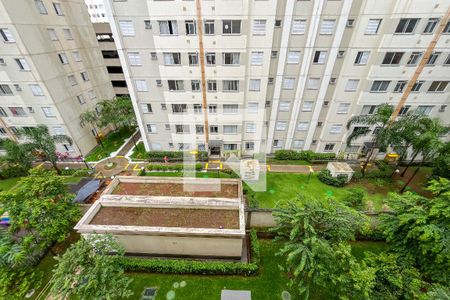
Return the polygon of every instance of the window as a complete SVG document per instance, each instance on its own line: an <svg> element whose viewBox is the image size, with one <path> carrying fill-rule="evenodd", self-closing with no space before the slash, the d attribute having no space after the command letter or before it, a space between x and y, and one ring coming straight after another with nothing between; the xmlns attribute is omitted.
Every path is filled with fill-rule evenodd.
<svg viewBox="0 0 450 300"><path fill-rule="evenodd" d="M283 140L281 140L275 139L273 142L273 147L276 148L281 148L283 145Z"/></svg>
<svg viewBox="0 0 450 300"><path fill-rule="evenodd" d="M186 20L185 23L186 35L195 35L197 34L196 27L196 22L192 20Z"/></svg>
<svg viewBox="0 0 450 300"><path fill-rule="evenodd" d="M145 92L149 90L148 89L147 84L145 80L135 80L135 83L137 91L141 92Z"/></svg>
<svg viewBox="0 0 450 300"><path fill-rule="evenodd" d="M283 89L286 89L290 90L294 89L295 79L296 78L292 78L288 77L290 78L284 78L283 81Z"/></svg>
<svg viewBox="0 0 450 300"><path fill-rule="evenodd" d="M56 116L52 110L52 108L50 107L43 107L41 108L45 116L45 117L49 118L50 117L56 117Z"/></svg>
<svg viewBox="0 0 450 300"><path fill-rule="evenodd" d="M297 131L307 131L308 129L308 123L306 122L302 122L298 123L297 127Z"/></svg>
<svg viewBox="0 0 450 300"><path fill-rule="evenodd" d="M366 35L373 35L377 34L378 31L381 23L382 19L369 19L368 25L367 26L365 32Z"/></svg>
<svg viewBox="0 0 450 300"><path fill-rule="evenodd" d="M274 78L273 77L269 77L268 80L268 84L273 84L274 82Z"/></svg>
<svg viewBox="0 0 450 300"><path fill-rule="evenodd" d="M204 34L207 35L214 35L215 31L215 24L214 20L206 20L204 23Z"/></svg>
<svg viewBox="0 0 450 300"><path fill-rule="evenodd" d="M359 65L363 65L367 64L370 52L371 51L359 51L357 54L354 64Z"/></svg>
<svg viewBox="0 0 450 300"><path fill-rule="evenodd" d="M325 143L324 151L332 151L334 148L335 144L333 143L327 143L326 145Z"/></svg>
<svg viewBox="0 0 450 300"><path fill-rule="evenodd" d="M377 108L377 106L375 105L364 105L361 112L361 115L372 115L376 112Z"/></svg>
<svg viewBox="0 0 450 300"><path fill-rule="evenodd" d="M337 58L343 58L345 53L345 51L343 50L339 50L337 56Z"/></svg>
<svg viewBox="0 0 450 300"><path fill-rule="evenodd" d="M15 60L18 65L21 71L22 70L26 71L30 70L30 68L26 60L27 59L21 58L17 58L19 59L15 59Z"/></svg>
<svg viewBox="0 0 450 300"><path fill-rule="evenodd" d="M419 92L424 82L425 81L416 81L413 86L411 90L411 92Z"/></svg>
<svg viewBox="0 0 450 300"><path fill-rule="evenodd" d="M151 149L156 151L161 150L161 144L159 143L151 143L150 146Z"/></svg>
<svg viewBox="0 0 450 300"><path fill-rule="evenodd" d="M39 84L29 84L29 86L31 90L33 95L36 96L44 96L43 90L42 89Z"/></svg>
<svg viewBox="0 0 450 300"><path fill-rule="evenodd" d="M225 151L233 151L237 150L237 144L224 144L223 146Z"/></svg>
<svg viewBox="0 0 450 300"><path fill-rule="evenodd" d="M190 65L198 65L198 53L188 53L189 66Z"/></svg>
<svg viewBox="0 0 450 300"><path fill-rule="evenodd" d="M149 133L156 133L157 131L156 124L146 124L148 134Z"/></svg>
<svg viewBox="0 0 450 300"><path fill-rule="evenodd" d="M209 104L208 109L210 114L211 113L217 113L217 105L215 104Z"/></svg>
<svg viewBox="0 0 450 300"><path fill-rule="evenodd" d="M306 24L306 20L300 19L296 20L293 20L292 27L291 35L301 35L305 34Z"/></svg>
<svg viewBox="0 0 450 300"><path fill-rule="evenodd" d="M0 116L5 117L7 117L8 116L4 109L0 107Z"/></svg>
<svg viewBox="0 0 450 300"><path fill-rule="evenodd" d="M325 51L316 51L314 55L313 62L314 63L319 64L323 64L325 61L326 56L327 52Z"/></svg>
<svg viewBox="0 0 450 300"><path fill-rule="evenodd" d="M249 82L249 91L260 91L261 81L260 79L250 79Z"/></svg>
<svg viewBox="0 0 450 300"><path fill-rule="evenodd" d="M386 92L389 86L390 82L391 81L387 81L383 80L381 81L377 80L372 83L371 90L369 91L374 92Z"/></svg>
<svg viewBox="0 0 450 300"><path fill-rule="evenodd" d="M252 122L247 122L246 125L246 133L256 133L257 129L256 123Z"/></svg>
<svg viewBox="0 0 450 300"><path fill-rule="evenodd" d="M439 19L437 18L429 18L426 26L423 32L425 34L429 34L433 33L433 32L437 25L439 21Z"/></svg>
<svg viewBox="0 0 450 300"><path fill-rule="evenodd" d="M437 62L436 61L441 53L439 52L435 52L431 54L426 64L429 65L433 65Z"/></svg>
<svg viewBox="0 0 450 300"><path fill-rule="evenodd" d="M200 80L191 80L191 89L193 92L198 91L200 91Z"/></svg>
<svg viewBox="0 0 450 300"><path fill-rule="evenodd" d="M307 89L316 90L319 88L320 80L320 78L308 78L307 87Z"/></svg>
<svg viewBox="0 0 450 300"><path fill-rule="evenodd" d="M64 128L60 126L55 126L54 125L53 130L54 135L64 135L66 134Z"/></svg>
<svg viewBox="0 0 450 300"><path fill-rule="evenodd" d="M333 32L336 20L326 19L324 20L323 20L321 25L320 32L321 35L331 35Z"/></svg>
<svg viewBox="0 0 450 300"><path fill-rule="evenodd" d="M302 107L302 111L308 112L312 111L312 110L314 103L313 101L304 101Z"/></svg>
<svg viewBox="0 0 450 300"><path fill-rule="evenodd" d="M46 14L48 13L46 8L42 0L35 0L35 4L40 14Z"/></svg>
<svg viewBox="0 0 450 300"><path fill-rule="evenodd" d="M195 126L196 130L196 134L203 134L204 132L204 126L202 125L197 125Z"/></svg>
<svg viewBox="0 0 450 300"><path fill-rule="evenodd" d="M401 115L405 115L409 110L411 106L410 105L406 105L404 106L400 109L398 114Z"/></svg>
<svg viewBox="0 0 450 300"><path fill-rule="evenodd" d="M131 66L140 66L142 65L141 60L140 54L137 52L130 52L127 54L129 62Z"/></svg>
<svg viewBox="0 0 450 300"><path fill-rule="evenodd" d="M87 72L81 72L80 74L83 81L89 81L89 78Z"/></svg>
<svg viewBox="0 0 450 300"><path fill-rule="evenodd" d="M180 53L163 53L164 60L164 64L167 65L180 65L181 63L181 57Z"/></svg>
<svg viewBox="0 0 450 300"><path fill-rule="evenodd" d="M0 84L0 96L11 95L13 95L12 91L9 86L4 84Z"/></svg>
<svg viewBox="0 0 450 300"><path fill-rule="evenodd" d="M218 132L218 126L216 125L211 125L210 128L210 133L213 134L217 134Z"/></svg>
<svg viewBox="0 0 450 300"><path fill-rule="evenodd" d="M184 81L182 80L168 80L168 87L169 91L184 91Z"/></svg>
<svg viewBox="0 0 450 300"><path fill-rule="evenodd" d="M395 86L393 92L399 93L403 92L403 90L407 83L407 81L398 81Z"/></svg>
<svg viewBox="0 0 450 300"><path fill-rule="evenodd" d="M450 65L450 54L449 54L444 62L444 65Z"/></svg>
<svg viewBox="0 0 450 300"><path fill-rule="evenodd" d="M85 99L83 95L80 95L76 96L76 97L80 105L82 105L86 103Z"/></svg>
<svg viewBox="0 0 450 300"><path fill-rule="evenodd" d="M277 121L276 124L276 128L274 128L278 131L282 131L286 130L287 124L285 121Z"/></svg>
<svg viewBox="0 0 450 300"><path fill-rule="evenodd" d="M188 107L187 104L174 104L170 105L172 106L172 112L175 113L183 113L187 112Z"/></svg>
<svg viewBox="0 0 450 300"><path fill-rule="evenodd" d="M168 20L166 21L158 21L159 25L160 33L160 35L177 35L178 33L177 21L173 20Z"/></svg>
<svg viewBox="0 0 450 300"><path fill-rule="evenodd" d="M450 81L433 81L428 90L428 92L444 92L449 82Z"/></svg>
<svg viewBox="0 0 450 300"><path fill-rule="evenodd" d="M240 63L240 53L223 53L223 64L226 65L239 65Z"/></svg>
<svg viewBox="0 0 450 300"><path fill-rule="evenodd" d="M350 106L350 103L339 103L337 110L337 114L347 114L349 110Z"/></svg>
<svg viewBox="0 0 450 300"><path fill-rule="evenodd" d="M298 149L302 149L304 146L304 140L294 140L293 143L293 148Z"/></svg>
<svg viewBox="0 0 450 300"><path fill-rule="evenodd" d="M195 104L193 105L194 111L194 113L202 113L202 105L200 104Z"/></svg>
<svg viewBox="0 0 450 300"><path fill-rule="evenodd" d="M344 90L346 91L353 92L351 91L356 91L357 88L359 83L359 79L348 79L348 81L347 82Z"/></svg>
<svg viewBox="0 0 450 300"><path fill-rule="evenodd" d="M332 134L340 134L342 131L343 125L341 124L333 124L330 126L330 130L329 133Z"/></svg>
<svg viewBox="0 0 450 300"><path fill-rule="evenodd" d="M400 64L401 59L404 53L405 52L387 52L382 62L383 65L390 64L392 65L393 64L395 65Z"/></svg>
<svg viewBox="0 0 450 300"><path fill-rule="evenodd" d="M58 41L58 37L56 31L53 29L49 28L48 30L47 28L47 32L51 41Z"/></svg>
<svg viewBox="0 0 450 300"><path fill-rule="evenodd" d="M238 113L238 106L239 108L238 104L224 104L223 106L223 110L224 114L234 114Z"/></svg>
<svg viewBox="0 0 450 300"><path fill-rule="evenodd" d="M158 87L162 87L163 85L162 84L162 80L158 79L156 80L156 84Z"/></svg>
<svg viewBox="0 0 450 300"><path fill-rule="evenodd" d="M150 20L144 20L144 25L145 29L152 29L152 25Z"/></svg>
<svg viewBox="0 0 450 300"><path fill-rule="evenodd" d="M246 142L245 145L245 150L250 151L254 150L255 143L253 142Z"/></svg>
<svg viewBox="0 0 450 300"><path fill-rule="evenodd" d="M90 99L91 100L95 100L96 98L96 94L94 90L90 90L87 92Z"/></svg>
<svg viewBox="0 0 450 300"><path fill-rule="evenodd" d="M253 35L265 35L266 31L266 20L262 20L258 19L257 20L253 20Z"/></svg>
<svg viewBox="0 0 450 300"><path fill-rule="evenodd" d="M22 89L19 84L13 84L17 92L18 91L22 91Z"/></svg>
<svg viewBox="0 0 450 300"><path fill-rule="evenodd" d="M223 128L223 133L226 134L237 134L237 132L238 126L236 125L224 125Z"/></svg>
<svg viewBox="0 0 450 300"><path fill-rule="evenodd" d="M420 57L421 59L422 53L420 52L412 52L412 53L409 58L406 64L409 65L417 65L417 62L418 64Z"/></svg>
<svg viewBox="0 0 450 300"><path fill-rule="evenodd" d="M64 15L61 4L56 2L55 3L54 1L53 6L57 15L62 16Z"/></svg>
<svg viewBox="0 0 450 300"><path fill-rule="evenodd" d="M135 34L134 26L132 21L126 20L121 20L123 21L119 21L119 27L121 32L123 36L134 36Z"/></svg>
<svg viewBox="0 0 450 300"><path fill-rule="evenodd" d="M81 57L80 52L76 51L73 51L72 54L75 61L78 62L82 61Z"/></svg>
<svg viewBox="0 0 450 300"><path fill-rule="evenodd" d="M419 105L414 112L414 114L419 115L426 116L430 115L432 110L435 107L433 106L429 106Z"/></svg>
<svg viewBox="0 0 450 300"><path fill-rule="evenodd" d="M290 64L298 64L300 61L300 51L288 51L287 59L287 63Z"/></svg>
<svg viewBox="0 0 450 300"><path fill-rule="evenodd" d="M395 33L400 34L414 33L413 32L417 24L420 19L416 18L401 18L395 30Z"/></svg>
<svg viewBox="0 0 450 300"><path fill-rule="evenodd" d="M279 104L279 111L288 112L290 109L290 101L280 101Z"/></svg>
<svg viewBox="0 0 450 300"><path fill-rule="evenodd" d="M208 80L207 83L207 88L208 92L216 92L217 90L217 81L215 80Z"/></svg>
<svg viewBox="0 0 450 300"><path fill-rule="evenodd" d="M209 52L211 53L206 53L205 58L206 56L206 64L212 66L210 65L215 65L216 63L216 53L213 53Z"/></svg>
<svg viewBox="0 0 450 300"><path fill-rule="evenodd" d="M257 52L252 52L251 55L251 65L262 65L263 61L263 56L264 52L259 52L259 51Z"/></svg>
<svg viewBox="0 0 450 300"><path fill-rule="evenodd" d="M222 26L223 34L240 34L241 32L241 20L223 20L222 22Z"/></svg>
<svg viewBox="0 0 450 300"><path fill-rule="evenodd" d="M7 42L11 43L15 42L15 41L9 29L5 28L0 28L0 34L5 42Z"/></svg>
<svg viewBox="0 0 450 300"><path fill-rule="evenodd" d="M239 80L223 80L223 91L226 92L235 91L239 91Z"/></svg>
<svg viewBox="0 0 450 300"><path fill-rule="evenodd" d="M273 26L277 27L281 27L282 23L282 20L275 20L275 25Z"/></svg>
<svg viewBox="0 0 450 300"><path fill-rule="evenodd" d="M445 26L443 30L443 33L446 34L450 33L450 20Z"/></svg>
<svg viewBox="0 0 450 300"><path fill-rule="evenodd" d="M73 86L78 84L74 75L69 75L68 77L69 83Z"/></svg>
<svg viewBox="0 0 450 300"><path fill-rule="evenodd" d="M247 104L247 112L250 114L254 114L258 112L258 103L254 102L251 102Z"/></svg>
<svg viewBox="0 0 450 300"><path fill-rule="evenodd" d="M150 52L151 58L153 60L157 60L158 58L157 53L155 52Z"/></svg>
<svg viewBox="0 0 450 300"><path fill-rule="evenodd" d="M167 108L166 104L161 104L161 110L167 110Z"/></svg>
<svg viewBox="0 0 450 300"><path fill-rule="evenodd" d="M65 53L59 53L58 55L59 59L62 64L68 64L68 59Z"/></svg>
<svg viewBox="0 0 450 300"><path fill-rule="evenodd" d="M73 36L71 30L69 29L63 29L63 33L66 40L73 40Z"/></svg>

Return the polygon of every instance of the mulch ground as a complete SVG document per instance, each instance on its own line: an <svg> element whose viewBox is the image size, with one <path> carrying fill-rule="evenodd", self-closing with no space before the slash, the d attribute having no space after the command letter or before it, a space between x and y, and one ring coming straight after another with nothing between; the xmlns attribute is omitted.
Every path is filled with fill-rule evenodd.
<svg viewBox="0 0 450 300"><path fill-rule="evenodd" d="M166 208L123 207L102 207L90 223L94 225L114 225L137 226L177 227L196 228L214 228L239 229L239 212L235 210L203 209Z"/></svg>
<svg viewBox="0 0 450 300"><path fill-rule="evenodd" d="M206 185L167 183L119 183L115 190L114 188L113 194L124 195L138 195L161 196L174 196L197 197L213 197L238 198L238 185L232 184L221 184L220 191L212 191L207 189L216 189Z"/></svg>

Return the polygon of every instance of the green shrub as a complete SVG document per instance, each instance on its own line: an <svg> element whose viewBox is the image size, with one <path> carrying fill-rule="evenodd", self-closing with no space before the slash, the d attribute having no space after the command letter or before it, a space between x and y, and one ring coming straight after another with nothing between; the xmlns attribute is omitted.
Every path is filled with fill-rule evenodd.
<svg viewBox="0 0 450 300"><path fill-rule="evenodd" d="M352 177L353 180L360 180L364 177L363 176L362 172L358 170L359 171L355 171Z"/></svg>
<svg viewBox="0 0 450 300"><path fill-rule="evenodd" d="M61 175L65 176L82 177L88 177L92 176L95 171L91 169L62 169L61 171Z"/></svg>
<svg viewBox="0 0 450 300"><path fill-rule="evenodd" d="M28 169L23 167L19 165L10 165L0 171L1 176L5 179L10 178L20 177L27 176L28 174Z"/></svg>
<svg viewBox="0 0 450 300"><path fill-rule="evenodd" d="M335 153L316 153L312 151L308 150L304 151L284 150L277 150L275 153L275 158L278 160L303 160L311 162L311 161L318 160L333 160L337 157Z"/></svg>
<svg viewBox="0 0 450 300"><path fill-rule="evenodd" d="M356 209L361 209L363 206L363 202L366 195L366 193L365 189L361 188L352 188L347 190L348 192L342 200L346 205Z"/></svg>
<svg viewBox="0 0 450 300"><path fill-rule="evenodd" d="M139 272L161 273L178 274L191 274L214 275L254 275L259 271L260 257L260 246L256 235L256 231L252 230L250 233L251 259L251 263L231 262L207 261L202 261L183 259L148 259L132 257L121 257L119 262L126 271Z"/></svg>
<svg viewBox="0 0 450 300"><path fill-rule="evenodd" d="M168 165L158 164L149 164L148 166L147 164L147 169L151 171L182 171L184 168L184 164L175 164L171 165L167 164ZM195 170L197 171L201 171L203 168L202 164L198 163L199 164L195 164Z"/></svg>
<svg viewBox="0 0 450 300"><path fill-rule="evenodd" d="M179 162L184 160L184 151L150 151L148 152L147 153L147 160L151 162L162 162L164 161L164 157L167 156L169 160L169 162ZM197 155L197 160L200 161L207 161L208 159L208 153L205 151L199 151Z"/></svg>
<svg viewBox="0 0 450 300"><path fill-rule="evenodd" d="M318 179L325 184L337 187L342 187L347 183L348 177L348 176L343 174L339 175L336 177L332 177L330 171L326 169L322 169L318 174Z"/></svg>

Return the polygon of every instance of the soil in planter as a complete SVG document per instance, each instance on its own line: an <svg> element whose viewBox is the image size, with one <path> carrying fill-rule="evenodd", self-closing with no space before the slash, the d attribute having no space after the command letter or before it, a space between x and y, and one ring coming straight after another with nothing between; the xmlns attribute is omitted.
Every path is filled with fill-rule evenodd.
<svg viewBox="0 0 450 300"><path fill-rule="evenodd" d="M138 195L161 196L174 196L197 197L213 197L238 198L238 185L234 184L221 184L220 191L205 191L202 189L207 189L208 185L192 185L188 187L184 184L172 183L124 183L122 182L115 188L112 194L125 195ZM194 189L198 186L197 190Z"/></svg>
<svg viewBox="0 0 450 300"><path fill-rule="evenodd" d="M113 207L105 206L100 209L90 223L94 225L113 225L136 226L178 227L193 228L212 228L239 229L239 214L238 210L202 209L166 208L129 207Z"/></svg>

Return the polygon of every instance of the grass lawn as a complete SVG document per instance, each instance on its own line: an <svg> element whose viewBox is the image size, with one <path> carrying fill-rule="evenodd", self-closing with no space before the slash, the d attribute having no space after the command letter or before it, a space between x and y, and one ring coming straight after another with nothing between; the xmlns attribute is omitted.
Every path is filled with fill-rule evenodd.
<svg viewBox="0 0 450 300"><path fill-rule="evenodd" d="M0 191L7 191L12 189L18 182L21 178L22 177L17 177L15 178L11 178L0 180Z"/></svg>
<svg viewBox="0 0 450 300"><path fill-rule="evenodd" d="M62 178L64 183L69 184L75 184L79 182L80 182L80 180L84 177L75 177L69 176L65 176Z"/></svg>
<svg viewBox="0 0 450 300"><path fill-rule="evenodd" d="M102 141L103 147L101 145L97 145L85 158L86 161L97 161L107 157L113 152L117 151L123 144L127 138L129 138L135 130L134 128L123 127L117 131L109 133Z"/></svg>
<svg viewBox="0 0 450 300"><path fill-rule="evenodd" d="M274 158L270 158L266 160L267 165L268 164L281 165L311 165L311 163L307 161L303 160L279 160Z"/></svg>
<svg viewBox="0 0 450 300"><path fill-rule="evenodd" d="M384 242L374 241L355 241L350 243L351 247L352 247L352 251L351 251L353 256L360 260L364 259L365 255L366 254L364 253L369 251L374 253L377 254L387 249L388 245Z"/></svg>
<svg viewBox="0 0 450 300"><path fill-rule="evenodd" d="M138 145L133 149L133 152L131 156L130 156L133 161L144 160L146 159L146 153L144 145L141 141L140 143L136 144Z"/></svg>

